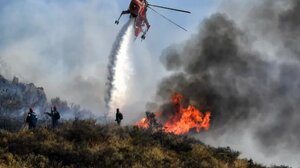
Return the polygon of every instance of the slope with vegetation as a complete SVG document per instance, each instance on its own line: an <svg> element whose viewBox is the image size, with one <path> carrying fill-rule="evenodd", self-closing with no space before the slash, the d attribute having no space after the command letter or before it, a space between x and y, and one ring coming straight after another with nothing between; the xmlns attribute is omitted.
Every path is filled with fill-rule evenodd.
<svg viewBox="0 0 300 168"><path fill-rule="evenodd" d="M78 105L61 100L59 97L53 98L48 102L46 94L42 87L38 87L31 83L28 84L20 82L18 78L14 76L13 80L9 80L5 78L0 74L0 129L3 129L13 131L19 130L23 126L26 113L28 112L29 108L33 108L39 118L38 125L41 126L45 125L49 119L45 112L49 112L51 107L56 105L63 119L78 118L85 118L94 117L91 111L83 109Z"/></svg>
<svg viewBox="0 0 300 168"><path fill-rule="evenodd" d="M32 131L28 130L14 132L0 131L0 167L9 168L21 167L56 168L61 167L72 168L78 167L82 168L89 167L131 167L135 168L148 167L162 168L171 167L178 168L182 167L219 168L259 168L264 166L255 163L251 160L243 159L239 159L239 152L233 151L229 148L215 148L207 146L197 140L184 136L180 136L147 130L141 129L134 127L119 127L113 124L105 125L100 125L92 120L77 120L61 124L60 128L55 130L44 128L39 128Z"/></svg>

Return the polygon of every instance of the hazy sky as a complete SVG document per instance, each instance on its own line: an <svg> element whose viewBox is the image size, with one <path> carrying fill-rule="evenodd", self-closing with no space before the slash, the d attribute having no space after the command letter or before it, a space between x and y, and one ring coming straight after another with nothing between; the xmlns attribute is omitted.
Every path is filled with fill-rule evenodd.
<svg viewBox="0 0 300 168"><path fill-rule="evenodd" d="M108 56L115 38L122 25L126 22L128 16L123 17L118 27L114 23L115 19L119 16L120 12L128 8L129 0L110 1L104 0L24 0L2 0L0 3L0 51L1 71L7 78L15 75L21 78L21 81L32 82L39 86L43 86L47 94L48 98L58 96L71 102L77 103L98 113L102 113L103 109L103 101L105 77L107 61ZM146 101L155 92L156 84L164 73L163 69L160 63L159 58L161 51L172 43L181 41L189 37L197 28L203 17L207 16L215 10L218 2L213 0L193 1L184 4L179 0L166 1L162 2L153 0L150 3L180 8L192 11L191 15L184 14L171 11L159 10L164 14L188 29L189 31L185 32L172 25L149 10L148 18L152 26L146 40L142 43L138 40L134 42L132 58L135 72L133 79L136 84L136 90L132 99L132 105L137 101ZM142 109L144 107L144 103L138 103ZM141 92L146 89L147 94Z"/></svg>

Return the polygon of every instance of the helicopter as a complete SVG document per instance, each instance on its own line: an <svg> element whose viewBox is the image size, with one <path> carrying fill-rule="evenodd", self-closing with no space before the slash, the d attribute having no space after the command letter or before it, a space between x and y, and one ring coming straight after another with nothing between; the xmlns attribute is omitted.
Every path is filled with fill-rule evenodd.
<svg viewBox="0 0 300 168"><path fill-rule="evenodd" d="M148 21L147 16L147 10L149 9L151 10L171 23L185 31L187 31L187 30L168 18L157 11L153 8L158 8L175 11L177 12L188 13L190 14L192 12L188 11L179 9L172 8L156 5L149 4L147 0L131 0L129 7L127 10L121 12L120 17L114 23L118 25L121 18L124 14L129 14L130 16L130 18L134 18L135 19L134 26L134 32L136 39L142 33L141 39L144 40L146 37L146 35L150 28L151 27Z"/></svg>

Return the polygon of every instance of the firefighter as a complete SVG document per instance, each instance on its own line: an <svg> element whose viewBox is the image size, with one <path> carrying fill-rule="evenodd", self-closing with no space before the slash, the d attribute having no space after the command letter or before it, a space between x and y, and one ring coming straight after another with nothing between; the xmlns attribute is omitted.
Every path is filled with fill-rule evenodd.
<svg viewBox="0 0 300 168"><path fill-rule="evenodd" d="M34 129L36 127L37 121L37 116L35 112L34 112L32 108L30 108L26 118L26 123L27 123L29 127L27 128L32 129Z"/></svg>
<svg viewBox="0 0 300 168"><path fill-rule="evenodd" d="M53 129L57 127L58 123L58 121L60 118L60 114L57 110L56 106L54 106L53 109L51 107L51 113L47 112L45 113L50 116L52 121L52 127Z"/></svg>
<svg viewBox="0 0 300 168"><path fill-rule="evenodd" d="M119 110L119 108L117 108L116 111L116 119L115 120L119 126L121 124L121 120L123 120L123 115L122 114Z"/></svg>

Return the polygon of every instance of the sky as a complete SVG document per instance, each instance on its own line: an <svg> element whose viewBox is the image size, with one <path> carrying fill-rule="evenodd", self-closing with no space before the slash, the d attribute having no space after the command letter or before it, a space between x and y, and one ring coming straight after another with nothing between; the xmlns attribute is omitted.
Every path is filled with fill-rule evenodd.
<svg viewBox="0 0 300 168"><path fill-rule="evenodd" d="M58 96L66 100L80 105L97 113L101 114L104 109L103 99L107 60L113 43L122 24L125 24L128 17L123 17L118 27L114 22L118 17L121 11L128 8L129 1L121 0L117 1L95 0L67 0L63 1L55 0L2 0L0 3L0 57L1 73L8 78L15 76L19 77L21 81L29 83L32 82L45 88L48 99ZM173 42L179 42L191 36L196 30L200 21L211 13L216 9L218 1L211 0L193 1L183 4L178 0L160 2L154 0L149 2L155 4L190 10L193 15L189 15L170 11L158 10L181 25L187 28L189 32L184 32L153 13L149 12L148 17L152 27L145 41L136 40L132 48L133 52L132 59L135 72L133 79L137 83L133 87L137 90L132 99L132 104L136 104L136 102L141 100L145 102L155 93L156 84L165 73L159 59L161 52ZM139 110L143 110L144 104L140 102ZM144 90L152 90L146 94L142 93Z"/></svg>

